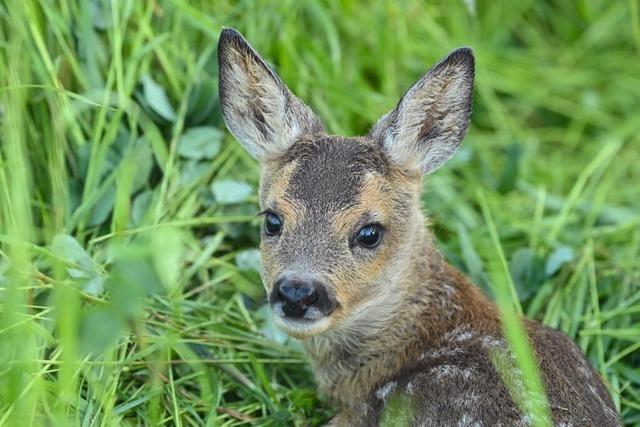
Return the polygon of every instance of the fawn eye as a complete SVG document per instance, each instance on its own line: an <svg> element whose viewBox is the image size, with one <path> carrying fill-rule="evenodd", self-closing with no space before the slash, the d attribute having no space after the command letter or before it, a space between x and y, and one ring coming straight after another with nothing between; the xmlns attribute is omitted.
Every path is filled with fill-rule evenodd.
<svg viewBox="0 0 640 427"><path fill-rule="evenodd" d="M264 230L267 235L272 236L277 234L281 232L282 226L282 219L277 215L273 213L267 212L265 215L264 226Z"/></svg>
<svg viewBox="0 0 640 427"><path fill-rule="evenodd" d="M371 249L376 247L380 242L382 237L383 231L381 226L377 224L369 224L362 227L358 232L356 236L356 240L359 245L365 248Z"/></svg>

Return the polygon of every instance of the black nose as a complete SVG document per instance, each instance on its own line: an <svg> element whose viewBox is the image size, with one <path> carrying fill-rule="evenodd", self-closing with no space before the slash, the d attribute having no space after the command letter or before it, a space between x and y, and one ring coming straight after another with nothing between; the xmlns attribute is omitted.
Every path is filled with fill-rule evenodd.
<svg viewBox="0 0 640 427"><path fill-rule="evenodd" d="M285 281L278 286L278 293L282 301L288 304L297 305L312 305L317 299L317 293L313 282Z"/></svg>
<svg viewBox="0 0 640 427"><path fill-rule="evenodd" d="M295 318L300 318L304 317L310 307L315 307L323 314L327 314L330 303L325 287L321 283L311 280L303 280L284 278L276 282L270 298L272 304L280 302L284 316Z"/></svg>

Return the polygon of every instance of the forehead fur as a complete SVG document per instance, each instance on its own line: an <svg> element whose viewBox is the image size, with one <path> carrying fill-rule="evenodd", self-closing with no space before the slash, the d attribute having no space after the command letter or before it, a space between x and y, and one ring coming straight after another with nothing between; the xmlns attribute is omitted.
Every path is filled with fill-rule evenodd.
<svg viewBox="0 0 640 427"><path fill-rule="evenodd" d="M348 138L335 136L319 135L312 137L308 137L297 142L287 151L281 160L285 166L292 163L296 165L295 169L289 178L286 197L303 204L310 209L342 209L353 205L358 202L365 179L367 175L388 175L389 167L387 160L377 144L373 140L366 138Z"/></svg>

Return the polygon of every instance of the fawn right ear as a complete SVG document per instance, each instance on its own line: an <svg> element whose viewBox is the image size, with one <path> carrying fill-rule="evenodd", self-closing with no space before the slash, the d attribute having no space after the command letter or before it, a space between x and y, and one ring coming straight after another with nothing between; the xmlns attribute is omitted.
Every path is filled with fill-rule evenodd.
<svg viewBox="0 0 640 427"><path fill-rule="evenodd" d="M469 123L474 75L474 59L470 48L461 48L454 51L432 68L408 90L394 109L380 119L370 132L370 136L377 140L392 161L401 167L410 170L419 170L423 175L432 172L454 155L461 143Z"/></svg>
<svg viewBox="0 0 640 427"><path fill-rule="evenodd" d="M228 129L254 158L260 160L283 153L297 138L305 134L323 132L324 128L321 122L308 106L296 97L250 45L238 31L228 28L222 30L218 44L219 80L219 92L223 116Z"/></svg>

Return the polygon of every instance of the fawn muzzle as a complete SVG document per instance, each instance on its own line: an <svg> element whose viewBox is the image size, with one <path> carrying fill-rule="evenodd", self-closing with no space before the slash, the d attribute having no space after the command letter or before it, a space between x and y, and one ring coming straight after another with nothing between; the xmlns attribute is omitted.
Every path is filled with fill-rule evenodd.
<svg viewBox="0 0 640 427"><path fill-rule="evenodd" d="M294 319L299 319L316 320L331 313L337 304L330 296L325 285L316 280L291 278L283 277L276 281L274 285L269 299L272 306L284 317Z"/></svg>

